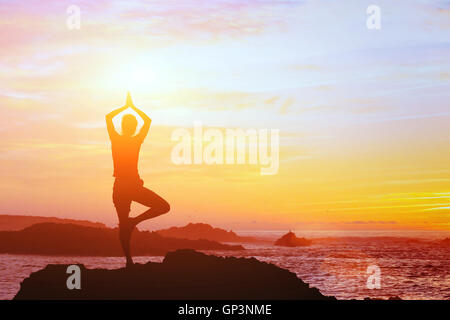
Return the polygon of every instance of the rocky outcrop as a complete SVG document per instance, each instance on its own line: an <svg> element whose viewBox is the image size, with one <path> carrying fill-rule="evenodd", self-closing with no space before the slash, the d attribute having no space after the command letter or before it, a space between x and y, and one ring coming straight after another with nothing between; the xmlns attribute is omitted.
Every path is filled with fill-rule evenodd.
<svg viewBox="0 0 450 320"><path fill-rule="evenodd" d="M275 245L280 246L292 247L303 246L307 246L311 244L311 241L307 239L303 238L299 238L292 232L288 232L288 233L284 235L275 242Z"/></svg>
<svg viewBox="0 0 450 320"><path fill-rule="evenodd" d="M31 226L20 231L6 231L0 232L0 253L27 254L54 255L62 255L69 256L73 255L88 256L119 256L123 255L119 240L119 236L118 229L106 228L97 228L68 224L41 223ZM179 249L214 250L243 250L244 248L239 245L228 245L206 240L193 240L179 239L164 237L154 232L142 231L135 230L132 235L131 248L133 255L165 255L167 252Z"/></svg>
<svg viewBox="0 0 450 320"><path fill-rule="evenodd" d="M21 287L14 299L184 299L293 299L324 300L335 299L322 295L317 288L311 288L293 273L272 264L265 263L252 258L219 257L205 254L191 250L179 250L167 254L162 263L137 264L132 267L113 270L97 269L88 269L80 264L80 280L81 288L69 290L66 283L70 274L66 274L68 265L49 265L45 268L32 274L21 283Z"/></svg>

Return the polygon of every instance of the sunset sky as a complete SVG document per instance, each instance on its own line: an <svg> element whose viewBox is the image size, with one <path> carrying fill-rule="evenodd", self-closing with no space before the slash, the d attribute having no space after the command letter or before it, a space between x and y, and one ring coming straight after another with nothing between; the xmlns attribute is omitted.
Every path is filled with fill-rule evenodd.
<svg viewBox="0 0 450 320"><path fill-rule="evenodd" d="M164 197L171 205L171 213L142 225L150 229L201 221L236 230L259 229L321 229L325 230L406 229L450 230L450 5L448 1L364 1L273 1L269 0L187 1L24 1L0 0L0 214L28 214L100 221L112 226L118 222L111 198L113 180L111 151L103 115L124 104L127 91L131 92L135 104L153 119L150 132L141 150L140 172L146 186ZM201 121L206 128L280 129L280 165L278 175L260 175L260 165L175 165L171 160L172 132L180 127L192 130L194 121ZM366 8L375 2L381 9L381 30L368 30ZM66 23L70 4L81 8L81 29L70 30ZM134 205L133 215L143 209Z"/></svg>

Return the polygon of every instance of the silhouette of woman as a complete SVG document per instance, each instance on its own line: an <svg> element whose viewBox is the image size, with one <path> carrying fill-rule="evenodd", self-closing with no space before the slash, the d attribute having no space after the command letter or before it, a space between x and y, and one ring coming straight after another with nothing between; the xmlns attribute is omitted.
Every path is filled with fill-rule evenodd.
<svg viewBox="0 0 450 320"><path fill-rule="evenodd" d="M120 240L126 259L126 263L127 267L133 265L130 249L130 242L131 234L136 225L142 221L156 217L166 213L170 210L169 204L162 198L152 191L143 186L143 181L140 177L138 171L138 163L140 148L150 128L151 120L145 113L135 107L131 99L130 93L128 93L125 106L117 109L106 115L106 120L107 128L111 142L112 155L114 166L114 175L115 179L112 198L118 215ZM144 124L140 131L135 135L137 124L136 118L131 114L127 114L123 116L121 125L122 133L121 135L116 132L112 119L127 108L133 109L143 120ZM137 202L150 208L136 217L129 217L131 202L133 201Z"/></svg>

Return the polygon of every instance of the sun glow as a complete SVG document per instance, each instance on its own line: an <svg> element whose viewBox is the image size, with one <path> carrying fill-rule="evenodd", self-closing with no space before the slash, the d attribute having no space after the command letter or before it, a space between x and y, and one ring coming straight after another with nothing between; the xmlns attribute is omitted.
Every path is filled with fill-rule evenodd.
<svg viewBox="0 0 450 320"><path fill-rule="evenodd" d="M108 88L115 91L116 90L136 92L138 91L140 92L147 91L154 87L158 85L157 80L157 75L154 69L149 65L140 65L137 63L126 63L128 64L122 65L118 68L112 68L113 70L107 76L108 80L106 81Z"/></svg>
<svg viewBox="0 0 450 320"><path fill-rule="evenodd" d="M146 93L166 91L170 89L171 85L170 79L174 80L174 75L167 62L163 62L150 55L140 56L129 54L119 54L108 65L103 75L102 81L108 91L129 91L135 93Z"/></svg>

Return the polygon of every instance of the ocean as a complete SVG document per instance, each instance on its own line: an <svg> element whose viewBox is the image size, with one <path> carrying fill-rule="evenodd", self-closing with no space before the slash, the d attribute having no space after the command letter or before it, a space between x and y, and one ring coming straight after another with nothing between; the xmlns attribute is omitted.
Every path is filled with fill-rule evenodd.
<svg viewBox="0 0 450 320"><path fill-rule="evenodd" d="M261 261L275 264L294 273L305 282L319 289L324 295L332 295L339 299L387 298L397 296L403 299L450 299L450 247L439 245L437 241L450 236L450 231L410 231L406 232L366 231L362 232L296 231L297 236L312 239L312 246L291 248L273 246L270 242L258 243L241 243L247 250L239 251L204 251L205 253L224 256L253 257ZM43 268L48 264L65 264L82 263L88 268L102 268L111 269L123 267L124 259L120 257L72 257L0 254L0 299L12 299L20 287L20 282L30 274ZM286 231L240 231L239 235L262 237L271 241L282 235ZM161 262L164 256L139 256L134 259L136 263ZM374 268L379 271L379 288L371 288L372 278Z"/></svg>

